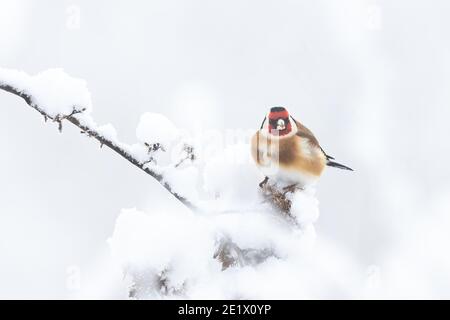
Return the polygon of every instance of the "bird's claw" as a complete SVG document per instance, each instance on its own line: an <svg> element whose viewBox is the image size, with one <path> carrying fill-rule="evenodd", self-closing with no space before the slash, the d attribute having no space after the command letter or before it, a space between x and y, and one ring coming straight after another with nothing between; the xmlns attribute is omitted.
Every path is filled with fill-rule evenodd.
<svg viewBox="0 0 450 320"><path fill-rule="evenodd" d="M262 188L266 185L269 179L270 178L266 177L265 178L260 184L259 182L259 187Z"/></svg>

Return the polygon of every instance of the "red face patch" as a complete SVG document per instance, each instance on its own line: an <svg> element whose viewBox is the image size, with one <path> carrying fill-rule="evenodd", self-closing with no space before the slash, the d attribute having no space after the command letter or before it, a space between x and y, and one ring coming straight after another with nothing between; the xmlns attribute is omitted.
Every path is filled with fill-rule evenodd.
<svg viewBox="0 0 450 320"><path fill-rule="evenodd" d="M281 111L271 111L269 114L269 120L272 120L282 118L289 118L289 114L287 110L285 109Z"/></svg>
<svg viewBox="0 0 450 320"><path fill-rule="evenodd" d="M291 132L292 128L291 121L290 123L289 117L289 113L284 108L281 110L272 110L269 114L268 118L269 122L268 127L269 133L276 135L282 136L287 134Z"/></svg>

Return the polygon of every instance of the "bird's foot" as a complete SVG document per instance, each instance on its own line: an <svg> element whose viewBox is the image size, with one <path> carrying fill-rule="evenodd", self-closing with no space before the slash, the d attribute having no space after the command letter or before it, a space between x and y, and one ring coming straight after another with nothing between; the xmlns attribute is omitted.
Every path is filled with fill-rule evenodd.
<svg viewBox="0 0 450 320"><path fill-rule="evenodd" d="M285 194L289 192L293 193L297 190L304 190L304 188L299 186L298 183L294 183L296 184L289 185L283 188L284 194Z"/></svg>
<svg viewBox="0 0 450 320"><path fill-rule="evenodd" d="M267 176L266 176L264 180L260 183L259 182L259 187L262 188L266 185L269 179Z"/></svg>

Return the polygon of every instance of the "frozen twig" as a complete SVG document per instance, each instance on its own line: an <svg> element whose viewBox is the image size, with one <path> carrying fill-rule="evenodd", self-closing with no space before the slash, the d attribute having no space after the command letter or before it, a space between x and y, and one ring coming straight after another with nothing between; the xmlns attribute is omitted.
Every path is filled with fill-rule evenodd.
<svg viewBox="0 0 450 320"><path fill-rule="evenodd" d="M177 168L183 164L186 160L194 161L195 159L194 147L188 144L184 144L183 149L183 153L184 151L185 155L176 165L175 163L175 168Z"/></svg>

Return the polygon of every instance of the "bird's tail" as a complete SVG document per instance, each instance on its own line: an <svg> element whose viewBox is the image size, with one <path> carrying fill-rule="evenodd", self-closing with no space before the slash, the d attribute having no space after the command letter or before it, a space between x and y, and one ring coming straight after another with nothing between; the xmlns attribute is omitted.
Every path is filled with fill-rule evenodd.
<svg viewBox="0 0 450 320"><path fill-rule="evenodd" d="M338 168L340 169L353 171L353 169L351 169L351 168L336 162L332 161L328 161L327 164L327 166Z"/></svg>

